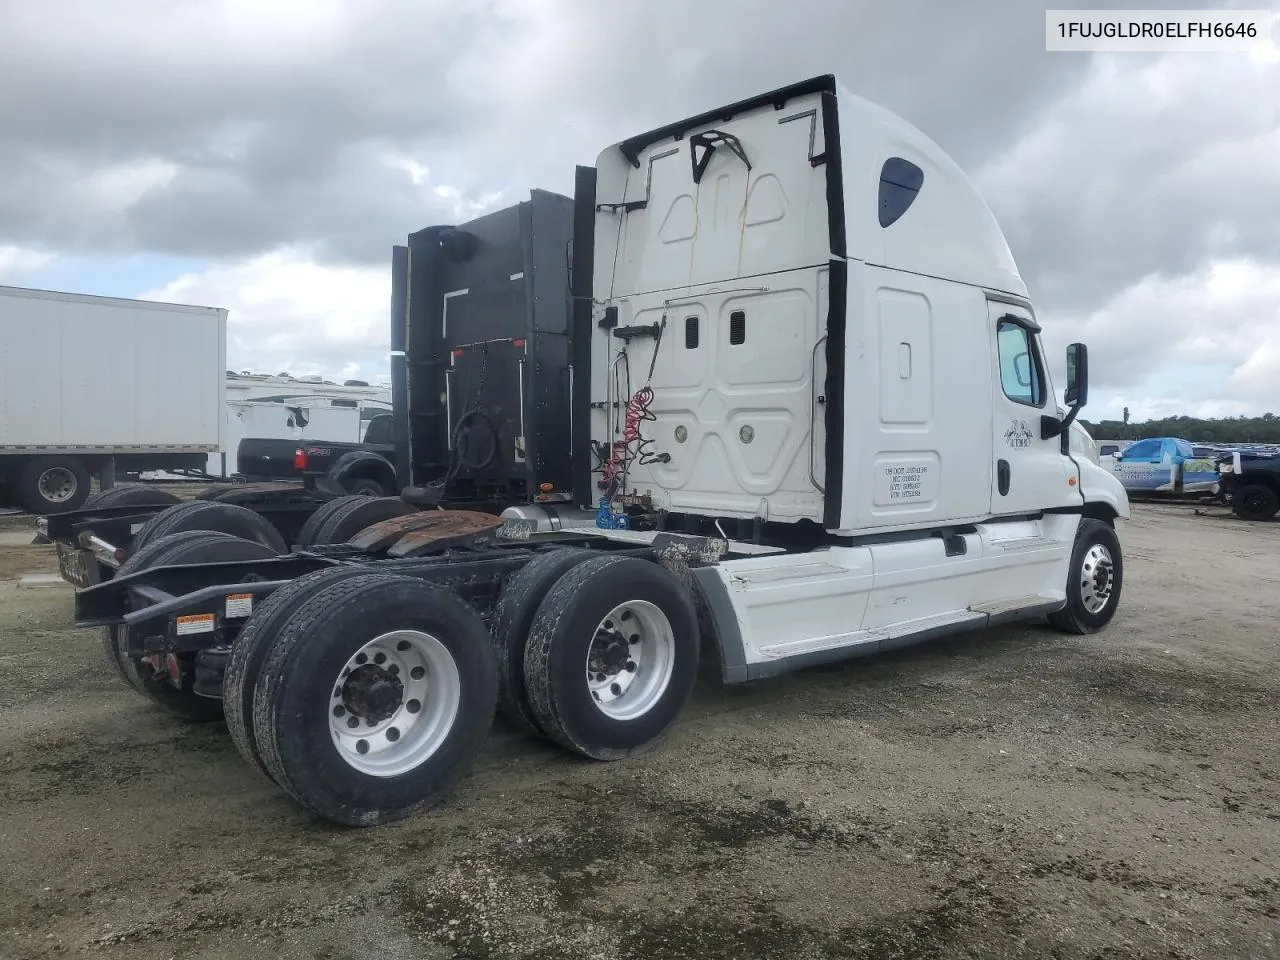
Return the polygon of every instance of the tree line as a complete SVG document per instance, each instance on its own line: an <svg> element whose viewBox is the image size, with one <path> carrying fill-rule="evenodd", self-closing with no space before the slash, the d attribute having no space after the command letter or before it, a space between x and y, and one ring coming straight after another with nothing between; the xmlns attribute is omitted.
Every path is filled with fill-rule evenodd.
<svg viewBox="0 0 1280 960"><path fill-rule="evenodd" d="M1185 416L1171 417L1139 423L1122 420L1102 420L1095 422L1080 418L1082 424L1095 439L1128 440L1167 436L1181 438L1194 443L1251 443L1280 444L1280 418L1270 412L1258 417L1235 417L1204 419Z"/></svg>

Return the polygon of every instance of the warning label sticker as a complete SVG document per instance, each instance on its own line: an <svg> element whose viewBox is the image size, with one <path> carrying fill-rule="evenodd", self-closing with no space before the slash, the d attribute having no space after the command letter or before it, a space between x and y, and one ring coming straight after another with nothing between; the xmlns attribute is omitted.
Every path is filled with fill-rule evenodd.
<svg viewBox="0 0 1280 960"><path fill-rule="evenodd" d="M226 610L225 615L228 619L233 618L245 618L251 615L253 604L253 595L247 593L230 595L226 596Z"/></svg>
<svg viewBox="0 0 1280 960"><path fill-rule="evenodd" d="M212 632L215 628L215 614L198 614L175 617L176 633L180 636Z"/></svg>

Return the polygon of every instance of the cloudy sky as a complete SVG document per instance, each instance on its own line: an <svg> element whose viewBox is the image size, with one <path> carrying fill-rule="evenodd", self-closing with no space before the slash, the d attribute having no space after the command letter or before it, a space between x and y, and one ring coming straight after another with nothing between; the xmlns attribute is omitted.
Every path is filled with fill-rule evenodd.
<svg viewBox="0 0 1280 960"><path fill-rule="evenodd" d="M1094 390L1086 417L1188 415L1280 412L1280 57L1275 54L1101 54L1045 52L1044 6L1020 0L785 0L474 0L0 0L0 283L223 306L230 309L229 362L235 369L385 380L390 247L423 225L463 220L522 199L533 186L571 193L574 168L620 137L824 71L925 129L973 176L1004 225L1057 357L1072 338L1090 343ZM1228 5L1257 10L1277 3L1256 1ZM1156 8L1208 8L1165 0Z"/></svg>

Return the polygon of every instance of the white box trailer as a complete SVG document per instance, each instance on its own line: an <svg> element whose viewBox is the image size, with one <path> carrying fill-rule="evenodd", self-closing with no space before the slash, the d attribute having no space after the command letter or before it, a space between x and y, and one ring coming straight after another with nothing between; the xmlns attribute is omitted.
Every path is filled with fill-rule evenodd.
<svg viewBox="0 0 1280 960"><path fill-rule="evenodd" d="M0 490L0 500L44 514L76 509L87 497L91 478L158 470L205 469L208 455L221 449L225 387L226 309L0 286Z"/></svg>

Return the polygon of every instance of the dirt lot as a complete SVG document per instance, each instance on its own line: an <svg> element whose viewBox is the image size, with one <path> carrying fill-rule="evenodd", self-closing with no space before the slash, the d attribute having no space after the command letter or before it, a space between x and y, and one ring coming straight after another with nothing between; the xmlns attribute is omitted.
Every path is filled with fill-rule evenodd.
<svg viewBox="0 0 1280 960"><path fill-rule="evenodd" d="M223 729L179 724L125 688L106 668L96 633L71 628L69 591L0 588L0 957L432 958L437 957L633 958L1280 957L1280 523L1251 525L1179 506L1142 506L1122 532L1128 559L1125 603L1110 632L1071 639L1041 628L1005 629L740 688L703 687L670 740L640 761L592 765L499 728L474 774L444 812L385 828L347 831L312 821L240 760ZM52 567L48 547L0 546L0 576Z"/></svg>

